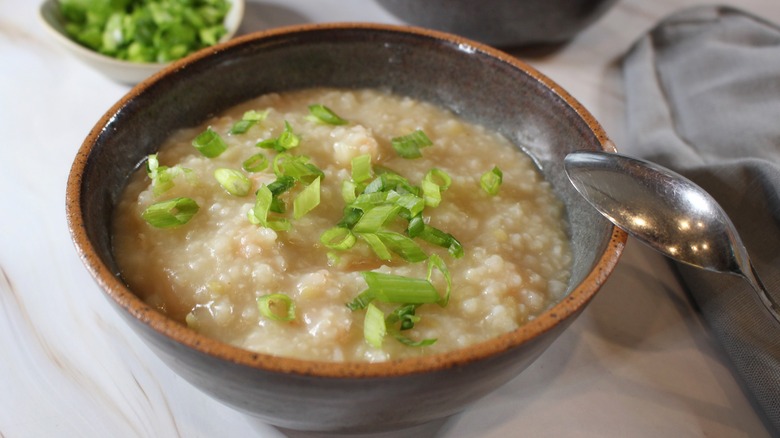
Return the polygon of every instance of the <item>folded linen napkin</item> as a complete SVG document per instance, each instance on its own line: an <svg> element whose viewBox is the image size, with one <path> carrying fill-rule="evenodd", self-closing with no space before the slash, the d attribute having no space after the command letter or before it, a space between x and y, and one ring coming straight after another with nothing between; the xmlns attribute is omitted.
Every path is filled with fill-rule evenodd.
<svg viewBox="0 0 780 438"><path fill-rule="evenodd" d="M780 301L780 27L744 12L724 6L700 6L673 14L638 40L624 58L622 64L627 103L628 143L619 147L621 152L650 160L673 169L702 186L722 205L738 229L759 274L773 297ZM733 368L774 432L780 434L780 330L755 297L747 282L739 277L713 273L677 264L680 276L707 323L733 363Z"/></svg>

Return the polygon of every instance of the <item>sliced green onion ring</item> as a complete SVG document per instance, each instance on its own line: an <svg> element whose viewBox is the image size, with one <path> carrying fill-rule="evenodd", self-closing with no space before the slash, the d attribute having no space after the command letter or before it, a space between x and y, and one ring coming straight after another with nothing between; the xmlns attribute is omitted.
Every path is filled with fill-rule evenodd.
<svg viewBox="0 0 780 438"><path fill-rule="evenodd" d="M357 239L350 229L342 227L336 226L324 232L320 237L320 242L327 247L332 249L343 250L349 249L355 245Z"/></svg>
<svg viewBox="0 0 780 438"><path fill-rule="evenodd" d="M213 158L219 156L227 149L227 145L218 133L209 127L201 133L192 141L192 145L205 156L209 158Z"/></svg>
<svg viewBox="0 0 780 438"><path fill-rule="evenodd" d="M194 215L198 212L199 208L198 204L193 199L186 197L179 197L173 199L152 204L143 211L142 218L151 225L157 228L169 228L183 225L190 221Z"/></svg>
<svg viewBox="0 0 780 438"><path fill-rule="evenodd" d="M401 276L392 274L388 274L371 271L361 273L367 284L369 289L375 294L375 298L380 301L390 303L420 304L433 303L439 302L441 298L435 288L428 280Z"/></svg>
<svg viewBox="0 0 780 438"><path fill-rule="evenodd" d="M293 202L293 217L298 220L320 204L320 177L318 176L315 180L303 189L295 198Z"/></svg>
<svg viewBox="0 0 780 438"><path fill-rule="evenodd" d="M231 134L242 134L247 132L252 126L265 119L271 110L267 110L260 112L253 110L251 110L244 113L241 120L235 123L231 128L229 132Z"/></svg>
<svg viewBox="0 0 780 438"><path fill-rule="evenodd" d="M503 178L503 173L496 165L492 170L485 173L481 176L480 180L480 184L483 190L490 195L494 196L498 194Z"/></svg>
<svg viewBox="0 0 780 438"><path fill-rule="evenodd" d="M265 317L276 321L289 322L295 320L296 316L295 307L295 302L288 295L280 293L275 293L258 297L257 302L258 308L261 314Z"/></svg>
<svg viewBox="0 0 780 438"><path fill-rule="evenodd" d="M263 153L258 153L253 155L248 158L242 163L242 167L245 171L250 172L259 172L265 169L269 166L269 161Z"/></svg>
<svg viewBox="0 0 780 438"><path fill-rule="evenodd" d="M421 148L433 145L433 143L423 131L418 129L410 134L398 137L392 138L391 141L392 146L400 157L410 159L422 157Z"/></svg>
<svg viewBox="0 0 780 438"><path fill-rule="evenodd" d="M247 195L251 192L252 184L251 180L240 171L228 168L217 168L214 173L215 178L223 188L230 194L234 196L242 197Z"/></svg>
<svg viewBox="0 0 780 438"><path fill-rule="evenodd" d="M368 344L376 348L381 348L385 336L387 331L386 328L384 313L378 308L372 304L368 304L364 320L364 338Z"/></svg>
<svg viewBox="0 0 780 438"><path fill-rule="evenodd" d="M347 121L336 114L331 109L324 105L320 104L313 104L308 107L310 114L310 119L320 122L332 125L343 125L349 123Z"/></svg>

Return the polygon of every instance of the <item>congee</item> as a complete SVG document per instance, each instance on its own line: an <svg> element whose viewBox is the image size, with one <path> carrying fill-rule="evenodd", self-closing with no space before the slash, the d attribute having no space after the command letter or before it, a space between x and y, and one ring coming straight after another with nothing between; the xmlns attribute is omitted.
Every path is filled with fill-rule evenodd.
<svg viewBox="0 0 780 438"><path fill-rule="evenodd" d="M115 212L113 242L122 277L147 303L203 334L255 352L322 361L383 361L455 350L512 331L555 304L565 293L572 265L563 207L530 158L503 137L435 105L377 90L310 89L258 97L209 119L200 126L177 131L132 175Z"/></svg>

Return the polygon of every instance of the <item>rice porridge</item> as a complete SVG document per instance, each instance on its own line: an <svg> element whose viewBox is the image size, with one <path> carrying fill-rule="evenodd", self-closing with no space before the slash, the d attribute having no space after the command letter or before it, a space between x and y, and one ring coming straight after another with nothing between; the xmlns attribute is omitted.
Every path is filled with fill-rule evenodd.
<svg viewBox="0 0 780 438"><path fill-rule="evenodd" d="M323 361L383 361L455 350L514 330L559 301L565 293L570 273L571 258L563 207L530 158L504 138L434 105L376 90L309 89L281 94L268 94L239 105L197 127L175 132L130 180L114 215L113 246L125 282L149 304L205 335L256 352Z"/></svg>

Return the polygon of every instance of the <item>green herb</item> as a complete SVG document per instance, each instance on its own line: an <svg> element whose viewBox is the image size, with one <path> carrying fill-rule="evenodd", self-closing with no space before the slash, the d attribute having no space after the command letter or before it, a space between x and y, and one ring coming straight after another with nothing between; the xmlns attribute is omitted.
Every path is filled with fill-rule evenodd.
<svg viewBox="0 0 780 438"><path fill-rule="evenodd" d="M295 302L287 295L280 293L275 293L262 296L257 298L258 309L263 316L276 321L289 322L295 320L296 316L295 309Z"/></svg>
<svg viewBox="0 0 780 438"><path fill-rule="evenodd" d="M301 191L295 199L293 205L293 216L295 219L299 219L319 205L320 201L320 177L317 177L316 179Z"/></svg>
<svg viewBox="0 0 780 438"><path fill-rule="evenodd" d="M199 206L193 199L185 197L179 197L173 199L152 204L143 211L142 218L151 225L157 228L167 228L176 227L187 223L199 210Z"/></svg>
<svg viewBox="0 0 780 438"><path fill-rule="evenodd" d="M147 157L146 169L147 174L152 181L153 193L155 197L158 196L175 186L174 179L178 176L182 175L194 178L193 173L191 169L184 168L178 165L170 167L160 165L156 154L152 154Z"/></svg>
<svg viewBox="0 0 780 438"><path fill-rule="evenodd" d="M192 145L205 156L211 158L219 156L227 149L227 145L220 135L209 126L206 130L201 133L192 141Z"/></svg>
<svg viewBox="0 0 780 438"><path fill-rule="evenodd" d="M270 228L277 231L288 231L291 227L290 222L283 218L279 219L268 218L274 198L274 196L268 186L261 184L256 193L256 200L254 206L248 211L247 216L250 222L254 224Z"/></svg>
<svg viewBox="0 0 780 438"><path fill-rule="evenodd" d="M250 193L252 185L251 181L241 172L237 170L226 168L217 168L214 173L214 177L219 183L229 194L240 197L248 195Z"/></svg>
<svg viewBox="0 0 780 438"><path fill-rule="evenodd" d="M369 304L364 318L364 338L368 344L376 348L381 348L386 331L385 317L383 312L378 308L371 304Z"/></svg>
<svg viewBox="0 0 780 438"><path fill-rule="evenodd" d="M310 118L312 120L332 125L343 125L348 123L348 122L336 114L329 108L321 104L315 104L309 106Z"/></svg>
<svg viewBox="0 0 780 438"><path fill-rule="evenodd" d="M268 160L262 153L258 153L251 156L245 160L242 164L242 168L248 172L259 172L267 168L269 164Z"/></svg>
<svg viewBox="0 0 780 438"><path fill-rule="evenodd" d="M401 157L409 159L422 157L421 148L433 145L433 143L423 131L418 129L412 133L407 135L394 138L391 141L392 146Z"/></svg>
<svg viewBox="0 0 780 438"><path fill-rule="evenodd" d="M65 20L65 30L75 41L95 51L115 58L143 63L171 61L218 42L226 32L223 22L232 4L226 0L194 0L180 1L158 0L59 0L60 9Z"/></svg>
<svg viewBox="0 0 780 438"><path fill-rule="evenodd" d="M494 167L492 170L485 173L481 176L480 183L483 190L487 193L492 196L496 195L499 191L500 187L502 183L503 175L502 171L498 167Z"/></svg>
<svg viewBox="0 0 780 438"><path fill-rule="evenodd" d="M241 120L237 122L231 127L230 132L232 134L241 134L245 133L254 125L266 118L270 111L259 112L254 110L251 110L244 113Z"/></svg>
<svg viewBox="0 0 780 438"><path fill-rule="evenodd" d="M256 144L257 147L276 150L278 152L283 152L296 147L300 144L300 138L294 133L290 124L286 120L284 123L285 126L283 132L278 137L261 141Z"/></svg>
<svg viewBox="0 0 780 438"><path fill-rule="evenodd" d="M447 190L451 184L451 178L447 173L439 169L432 168L425 176L421 184L425 205L435 207L439 205L441 201L441 192Z"/></svg>

